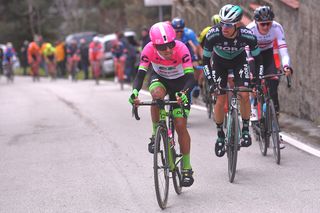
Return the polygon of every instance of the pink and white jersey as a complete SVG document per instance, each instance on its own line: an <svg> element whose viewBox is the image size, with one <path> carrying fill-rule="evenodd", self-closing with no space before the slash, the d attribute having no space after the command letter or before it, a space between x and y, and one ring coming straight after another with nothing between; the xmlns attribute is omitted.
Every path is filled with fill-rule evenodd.
<svg viewBox="0 0 320 213"><path fill-rule="evenodd" d="M176 40L176 44L173 50L172 58L169 60L164 59L154 47L151 41L145 46L141 54L139 68L141 70L147 71L151 63L155 72L161 76L167 79L175 79L180 77L186 74L186 73L193 72L193 68L190 53L188 49L185 44L181 42Z"/></svg>
<svg viewBox="0 0 320 213"><path fill-rule="evenodd" d="M255 21L254 21L247 25L247 26L254 34L257 38L259 48L263 51L268 49L273 48L273 40L277 40L279 48L279 52L281 56L281 61L283 66L290 66L290 58L288 54L286 41L285 40L284 32L282 27L278 22L274 21L273 20L272 25L268 33L265 35L260 34L258 27Z"/></svg>

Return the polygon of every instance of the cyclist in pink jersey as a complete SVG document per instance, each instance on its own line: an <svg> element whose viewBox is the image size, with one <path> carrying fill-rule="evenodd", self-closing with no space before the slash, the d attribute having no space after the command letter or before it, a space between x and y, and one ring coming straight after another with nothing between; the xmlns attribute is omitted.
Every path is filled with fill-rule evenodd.
<svg viewBox="0 0 320 213"><path fill-rule="evenodd" d="M170 99L186 104L185 110L187 115L190 113L190 107L188 98L188 94L195 84L194 75L194 71L189 50L182 42L175 40L176 35L174 30L171 25L160 21L152 26L149 33L151 40L144 48L141 53L140 62L137 75L133 85L133 92L129 99L130 104L139 104L138 93L142 87L143 81L150 65L152 66L154 71L151 75L151 80L149 90L152 96L153 100L162 99L168 94ZM190 136L187 129L187 119L182 116L181 108L176 104L173 111L174 117L174 123L178 136L178 141L181 148L183 165L182 172L182 185L187 187L192 185L194 180L192 168L190 162ZM153 125L153 129L151 141L148 145L148 149L151 154L154 150L154 136L158 121L159 121L159 109L155 106L151 106L151 114Z"/></svg>

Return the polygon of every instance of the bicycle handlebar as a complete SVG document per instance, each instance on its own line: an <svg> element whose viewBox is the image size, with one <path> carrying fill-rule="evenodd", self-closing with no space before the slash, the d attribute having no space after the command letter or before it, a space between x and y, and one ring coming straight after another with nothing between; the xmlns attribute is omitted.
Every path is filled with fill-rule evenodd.
<svg viewBox="0 0 320 213"><path fill-rule="evenodd" d="M262 76L261 75L261 79L269 79L274 77L283 76L286 74L282 72L281 73L273 74L269 74ZM286 77L287 81L287 87L290 88L291 88L291 77L289 76Z"/></svg>
<svg viewBox="0 0 320 213"><path fill-rule="evenodd" d="M224 91L229 92L252 92L253 90L252 88L240 87L235 87L233 88L220 88L218 89Z"/></svg>
<svg viewBox="0 0 320 213"><path fill-rule="evenodd" d="M286 75L283 73L276 73L274 74L268 74L261 76L261 79L269 79L275 77Z"/></svg>
<svg viewBox="0 0 320 213"><path fill-rule="evenodd" d="M149 106L156 105L160 108L162 108L166 105L170 105L179 104L179 106L181 107L184 119L185 118L187 118L187 116L185 112L185 107L183 103L178 104L178 101L163 100L159 99L158 100L146 101L142 101L138 103L140 104L134 105L133 103L132 108L132 115L136 117L135 118L136 120L140 120L140 118L138 112L138 106Z"/></svg>

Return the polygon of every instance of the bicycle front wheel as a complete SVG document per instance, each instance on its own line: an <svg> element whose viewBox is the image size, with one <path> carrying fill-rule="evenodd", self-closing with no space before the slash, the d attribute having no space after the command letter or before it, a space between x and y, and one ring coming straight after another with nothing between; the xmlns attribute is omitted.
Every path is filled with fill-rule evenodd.
<svg viewBox="0 0 320 213"><path fill-rule="evenodd" d="M237 162L237 158L239 142L240 138L239 133L239 126L238 113L237 109L233 109L231 113L231 118L229 119L228 128L227 150L228 164L228 169L229 181L232 183L234 181L236 170Z"/></svg>
<svg viewBox="0 0 320 213"><path fill-rule="evenodd" d="M173 183L175 191L178 195L181 194L182 190L182 186L181 184L182 178L181 171L182 167L181 156L177 156L177 154L174 148L172 148L173 159L175 163L176 166L172 174ZM181 158L178 161L177 163L177 158Z"/></svg>
<svg viewBox="0 0 320 213"><path fill-rule="evenodd" d="M280 157L281 159L280 150L280 143L279 126L275 110L274 104L272 100L270 100L269 107L269 113L270 111L269 118L270 118L269 120L271 128L270 127L272 141L273 147L273 152L275 160L277 164L280 164Z"/></svg>
<svg viewBox="0 0 320 213"><path fill-rule="evenodd" d="M169 185L169 168L168 155L167 130L163 126L159 125L156 131L155 137L154 156L154 178L156 195L159 206L162 209L166 208L167 201L168 197Z"/></svg>

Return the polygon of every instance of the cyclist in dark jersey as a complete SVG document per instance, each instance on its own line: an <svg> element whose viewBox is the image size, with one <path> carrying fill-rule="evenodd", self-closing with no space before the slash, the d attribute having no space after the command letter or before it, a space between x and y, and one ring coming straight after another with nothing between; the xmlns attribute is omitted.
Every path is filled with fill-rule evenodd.
<svg viewBox="0 0 320 213"><path fill-rule="evenodd" d="M228 4L222 7L219 13L221 20L220 24L212 27L207 33L204 46L203 59L205 65L204 70L205 75L212 86L212 90L219 85L223 88L227 86L228 71L232 70L234 74L234 81L236 86L249 87L250 72L246 58L247 56L245 49L245 46L249 46L250 51L255 60L255 70L254 74L257 78L263 71L263 67L261 64L260 50L257 44L257 39L249 29L240 26L240 21L244 12L240 6ZM224 91L219 93L214 110L215 112L215 119L217 127L218 138L215 147L215 152L217 156L221 157L225 154L224 143L225 134L223 130L224 112L224 107L227 97ZM240 109L243 122L241 146L247 147L251 145L251 138L249 132L250 106L249 92L240 93ZM210 59L212 55L213 67L211 67ZM260 83L258 78L257 83Z"/></svg>

